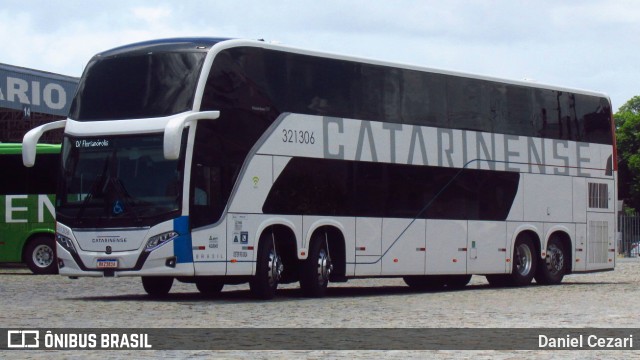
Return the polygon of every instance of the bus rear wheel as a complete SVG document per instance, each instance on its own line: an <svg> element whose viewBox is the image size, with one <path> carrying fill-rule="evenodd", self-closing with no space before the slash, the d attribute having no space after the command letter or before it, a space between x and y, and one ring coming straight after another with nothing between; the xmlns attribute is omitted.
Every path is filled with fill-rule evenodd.
<svg viewBox="0 0 640 360"><path fill-rule="evenodd" d="M251 291L256 298L267 300L274 297L284 269L284 265L276 247L275 236L272 232L261 236L258 248L258 255L255 274L249 283Z"/></svg>
<svg viewBox="0 0 640 360"><path fill-rule="evenodd" d="M142 276L142 281L143 287L147 294L153 297L165 297L169 292L172 286L173 282L173 277L161 276Z"/></svg>
<svg viewBox="0 0 640 360"><path fill-rule="evenodd" d="M512 261L512 270L511 274L494 274L486 275L486 278L490 285L494 287L511 286L525 286L531 283L537 268L536 253L535 247L533 241L528 237L524 236L516 239Z"/></svg>
<svg viewBox="0 0 640 360"><path fill-rule="evenodd" d="M55 243L54 239L52 237L44 236L37 236L28 243L25 249L24 259L27 265L34 274L56 274L58 271L56 260Z"/></svg>
<svg viewBox="0 0 640 360"><path fill-rule="evenodd" d="M536 272L537 263L535 254L536 254L535 248L531 239L527 237L522 237L515 242L513 258L512 259L512 273L506 277L507 285L514 286L525 286L530 284Z"/></svg>
<svg viewBox="0 0 640 360"><path fill-rule="evenodd" d="M566 259L564 245L557 239L553 238L549 240L546 251L546 257L539 262L535 277L537 283L545 285L553 285L560 284L566 272L565 263Z"/></svg>
<svg viewBox="0 0 640 360"><path fill-rule="evenodd" d="M326 234L317 234L313 239L309 251L309 255L302 265L302 271L300 279L300 285L303 292L306 296L313 297L321 297L325 295L331 273L333 269L333 265L330 256Z"/></svg>

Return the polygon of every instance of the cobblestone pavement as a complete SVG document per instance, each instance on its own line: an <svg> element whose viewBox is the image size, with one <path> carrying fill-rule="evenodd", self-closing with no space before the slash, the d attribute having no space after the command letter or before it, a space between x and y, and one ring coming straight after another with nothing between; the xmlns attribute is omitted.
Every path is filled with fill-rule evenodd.
<svg viewBox="0 0 640 360"><path fill-rule="evenodd" d="M226 286L218 299L208 299L201 296L193 285L175 282L169 297L160 301L146 297L139 278L82 278L73 280L60 276L33 276L25 267L0 267L0 327L7 328L163 328L200 327L204 328L279 327L285 328L316 327L326 328L341 327L359 328L432 327L454 328L463 327L527 328L568 327L575 328L594 327L638 328L640 324L637 302L640 298L640 261L633 259L618 259L616 271L566 276L561 286L530 286L522 288L490 288L484 277L474 276L469 286L459 291L413 292L399 279L374 279L352 280L343 284L331 284L328 295L321 299L305 299L294 284L283 286L275 300L265 302L252 299L246 285ZM199 359L214 356L220 358L377 358L382 357L397 358L437 356L444 358L504 359L561 357L566 358L627 358L639 355L630 351L441 351L437 352L377 351L226 351L220 352L196 351L185 352L169 351L94 351L0 352L0 358L108 358L154 358L158 357Z"/></svg>

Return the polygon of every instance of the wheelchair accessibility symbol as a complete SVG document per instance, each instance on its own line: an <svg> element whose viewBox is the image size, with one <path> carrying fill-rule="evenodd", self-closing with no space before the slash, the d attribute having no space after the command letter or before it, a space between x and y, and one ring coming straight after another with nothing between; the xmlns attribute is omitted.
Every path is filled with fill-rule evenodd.
<svg viewBox="0 0 640 360"><path fill-rule="evenodd" d="M119 215L123 213L124 211L124 207L121 200L116 200L113 205L112 211L114 215Z"/></svg>

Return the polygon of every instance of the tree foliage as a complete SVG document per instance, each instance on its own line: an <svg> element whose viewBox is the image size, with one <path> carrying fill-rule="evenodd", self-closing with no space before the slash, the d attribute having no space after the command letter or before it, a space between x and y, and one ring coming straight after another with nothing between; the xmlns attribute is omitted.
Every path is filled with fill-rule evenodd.
<svg viewBox="0 0 640 360"><path fill-rule="evenodd" d="M614 116L616 127L616 133L618 152L619 176L619 197L624 200L627 205L636 209L640 209L640 96L635 96L624 104Z"/></svg>
<svg viewBox="0 0 640 360"><path fill-rule="evenodd" d="M622 113L631 113L634 115L640 115L640 96L634 96L633 98L629 100L622 106L620 108L617 114Z"/></svg>

